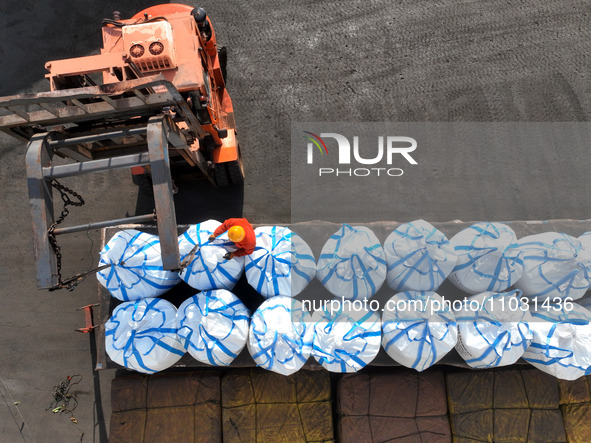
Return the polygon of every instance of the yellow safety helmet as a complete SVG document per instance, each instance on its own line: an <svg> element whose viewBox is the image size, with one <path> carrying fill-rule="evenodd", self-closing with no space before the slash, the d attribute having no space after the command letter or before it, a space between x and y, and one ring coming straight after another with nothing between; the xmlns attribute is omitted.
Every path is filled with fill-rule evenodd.
<svg viewBox="0 0 591 443"><path fill-rule="evenodd" d="M243 227L236 225L231 227L228 231L228 236L231 241L235 243L242 241L245 237L245 232L243 228Z"/></svg>

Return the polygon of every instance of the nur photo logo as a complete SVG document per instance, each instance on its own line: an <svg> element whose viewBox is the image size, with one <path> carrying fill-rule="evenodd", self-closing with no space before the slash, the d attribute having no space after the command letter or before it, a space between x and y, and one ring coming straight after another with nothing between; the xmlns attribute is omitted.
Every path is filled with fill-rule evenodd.
<svg viewBox="0 0 591 443"><path fill-rule="evenodd" d="M306 142L306 163L312 165L316 156L322 157L322 167L318 167L318 176L325 176L329 175L338 176L388 176L395 177L403 175L404 171L399 167L392 167L395 161L399 162L402 158L411 165L417 165L416 160L409 154L417 149L417 141L413 138L405 136L379 136L373 141L363 138L363 148L360 148L360 136L354 136L350 139L342 134L332 132L316 134L309 131L303 131ZM363 165L363 167L342 167L345 165ZM333 148L336 141L336 150ZM330 152L327 145L331 146Z"/></svg>

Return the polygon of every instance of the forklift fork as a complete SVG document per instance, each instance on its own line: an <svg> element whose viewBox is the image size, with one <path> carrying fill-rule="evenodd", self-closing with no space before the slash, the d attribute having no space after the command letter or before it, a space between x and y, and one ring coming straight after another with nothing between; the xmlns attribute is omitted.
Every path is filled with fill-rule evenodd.
<svg viewBox="0 0 591 443"><path fill-rule="evenodd" d="M33 222L34 240L34 251L37 268L37 281L39 289L53 289L59 287L60 280L55 253L48 236L49 229L55 221L52 180L84 174L145 165L151 165L156 216L164 269L173 270L180 268L177 227L170 170L169 143L175 146L184 146L186 142L180 130L172 119L165 115L150 117L147 124L132 128L68 138L54 132L40 134L33 136L28 144L26 158L30 207ZM65 165L53 165L52 161L57 149L85 142L92 142L110 137L117 137L142 134L146 137L148 152L93 160L87 160ZM55 228L53 232L56 236L65 234L127 223L140 223L154 220L154 214L139 216L63 228Z"/></svg>

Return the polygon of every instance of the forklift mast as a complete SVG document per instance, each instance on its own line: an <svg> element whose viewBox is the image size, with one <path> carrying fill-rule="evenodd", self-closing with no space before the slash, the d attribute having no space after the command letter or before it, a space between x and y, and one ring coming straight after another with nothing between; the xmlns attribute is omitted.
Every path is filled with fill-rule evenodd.
<svg viewBox="0 0 591 443"><path fill-rule="evenodd" d="M51 92L0 97L0 130L28 143L26 157L30 205L32 215L38 287L42 289L70 288L83 278L82 274L63 281L61 274L61 255L55 236L126 223L139 223L157 219L164 269L180 269L170 164L170 159L182 159L216 186L242 184L244 173L237 139L232 103L225 86L225 67L220 61L214 29L203 9L177 4L166 4L148 8L124 21L116 11L113 18L102 20L103 47L100 54L70 59L50 61L46 65ZM120 168L150 171L154 190L155 214L61 228L63 217L54 216L53 190L58 190L63 201L75 205L72 194L56 179ZM66 164L53 164L56 156L73 161Z"/></svg>

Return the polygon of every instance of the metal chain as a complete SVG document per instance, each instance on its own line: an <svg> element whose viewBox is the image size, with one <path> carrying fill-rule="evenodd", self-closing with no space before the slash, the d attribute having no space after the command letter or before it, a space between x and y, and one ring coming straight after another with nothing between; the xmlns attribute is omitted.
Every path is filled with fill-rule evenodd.
<svg viewBox="0 0 591 443"><path fill-rule="evenodd" d="M79 384L82 380L82 375L76 374L71 376L67 376L66 380L55 386L52 391L52 394L54 398L46 410L50 410L54 413L68 413L72 414L73 410L78 406L78 401L75 395L69 392L72 387ZM71 405L72 400L73 404Z"/></svg>
<svg viewBox="0 0 591 443"><path fill-rule="evenodd" d="M68 206L81 206L85 204L84 199L77 193L71 189L61 184L53 178L50 185L59 192L64 205L61 213L59 217L50 227L48 231L48 239L54 251L56 257L56 261L58 284L55 288L51 288L50 290L65 288L71 291L76 284L76 282L63 283L61 272L62 262L61 248L57 243L56 237L54 232L57 226L62 223L69 213ZM71 200L70 195L77 200L77 201Z"/></svg>

